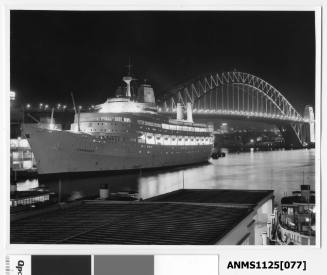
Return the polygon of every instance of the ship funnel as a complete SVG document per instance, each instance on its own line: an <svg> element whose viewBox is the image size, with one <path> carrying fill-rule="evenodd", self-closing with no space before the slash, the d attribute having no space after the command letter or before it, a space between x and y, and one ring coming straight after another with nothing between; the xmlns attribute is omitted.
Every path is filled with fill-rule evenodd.
<svg viewBox="0 0 327 275"><path fill-rule="evenodd" d="M187 104L187 121L189 122L193 122L192 109L192 104L193 103L189 102Z"/></svg>
<svg viewBox="0 0 327 275"><path fill-rule="evenodd" d="M131 95L131 86L130 84L133 79L133 78L129 76L125 76L124 75L123 80L127 85L127 88L126 97L129 97L130 99Z"/></svg>
<svg viewBox="0 0 327 275"><path fill-rule="evenodd" d="M177 103L177 120L183 120L183 110L182 105L181 103Z"/></svg>
<svg viewBox="0 0 327 275"><path fill-rule="evenodd" d="M305 198L305 201L309 203L310 201L310 185L303 185L305 184L301 185L301 196Z"/></svg>
<svg viewBox="0 0 327 275"><path fill-rule="evenodd" d="M140 103L141 102L152 104L155 104L155 100L154 91L151 85L146 84L142 84L138 89L137 94L137 99Z"/></svg>

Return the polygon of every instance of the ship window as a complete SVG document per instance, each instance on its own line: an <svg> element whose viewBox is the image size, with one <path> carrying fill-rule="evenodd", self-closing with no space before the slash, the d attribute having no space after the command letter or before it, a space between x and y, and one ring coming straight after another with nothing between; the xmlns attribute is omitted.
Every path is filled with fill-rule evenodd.
<svg viewBox="0 0 327 275"><path fill-rule="evenodd" d="M165 136L164 139L164 140L163 144L166 145L170 145L170 137L169 136Z"/></svg>
<svg viewBox="0 0 327 275"><path fill-rule="evenodd" d="M155 144L155 141L152 135L148 134L147 133L146 139L146 143L149 144Z"/></svg>
<svg viewBox="0 0 327 275"><path fill-rule="evenodd" d="M190 145L190 141L188 137L185 137L185 145Z"/></svg>
<svg viewBox="0 0 327 275"><path fill-rule="evenodd" d="M196 144L195 139L193 136L190 140L190 145L195 145Z"/></svg>
<svg viewBox="0 0 327 275"><path fill-rule="evenodd" d="M171 145L177 145L177 139L174 135L171 139Z"/></svg>
<svg viewBox="0 0 327 275"><path fill-rule="evenodd" d="M288 215L293 215L293 209L294 208L290 207L287 209Z"/></svg>
<svg viewBox="0 0 327 275"><path fill-rule="evenodd" d="M140 132L139 134L138 132L138 143L145 143L145 134Z"/></svg>
<svg viewBox="0 0 327 275"><path fill-rule="evenodd" d="M161 145L162 143L162 138L160 134L158 135L156 135L156 144Z"/></svg>
<svg viewBox="0 0 327 275"><path fill-rule="evenodd" d="M183 137L179 137L178 140L178 145L184 145L185 144L184 141Z"/></svg>

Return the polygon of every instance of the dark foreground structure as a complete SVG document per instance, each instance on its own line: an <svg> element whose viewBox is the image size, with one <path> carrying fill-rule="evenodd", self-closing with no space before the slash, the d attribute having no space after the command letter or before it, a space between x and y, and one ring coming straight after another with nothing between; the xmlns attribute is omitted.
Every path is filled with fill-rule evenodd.
<svg viewBox="0 0 327 275"><path fill-rule="evenodd" d="M11 243L20 244L118 244L141 245L195 245L226 244L230 245L249 244L259 244L260 237L256 229L257 224L265 221L272 212L273 204L273 191L267 190L189 190L183 189L142 201L130 202L95 200L91 201L83 201L76 203L59 206L52 211L16 220L12 219L11 226Z"/></svg>

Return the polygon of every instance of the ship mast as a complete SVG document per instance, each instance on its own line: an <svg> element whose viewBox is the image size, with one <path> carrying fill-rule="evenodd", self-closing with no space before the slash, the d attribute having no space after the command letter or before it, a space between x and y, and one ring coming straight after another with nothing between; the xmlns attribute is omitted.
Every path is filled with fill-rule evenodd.
<svg viewBox="0 0 327 275"><path fill-rule="evenodd" d="M77 115L78 130L79 132L80 130L80 112L77 113L77 111L74 98L73 92L71 92L71 95L74 109L75 113L75 115Z"/></svg>
<svg viewBox="0 0 327 275"><path fill-rule="evenodd" d="M123 81L127 84L127 88L126 97L131 98L131 84L130 84L133 79L131 75L131 70L132 66L129 58L129 64L125 66L128 68L128 75L123 77Z"/></svg>
<svg viewBox="0 0 327 275"><path fill-rule="evenodd" d="M54 119L53 121L54 113L54 108L53 106L51 113L50 125L51 124L55 124L53 123Z"/></svg>

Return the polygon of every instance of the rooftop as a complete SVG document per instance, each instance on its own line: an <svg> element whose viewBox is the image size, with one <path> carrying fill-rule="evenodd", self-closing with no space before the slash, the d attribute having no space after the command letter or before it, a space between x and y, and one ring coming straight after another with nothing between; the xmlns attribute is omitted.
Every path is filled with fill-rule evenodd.
<svg viewBox="0 0 327 275"><path fill-rule="evenodd" d="M273 191L269 190L244 190L222 189L181 189L176 191L175 191L147 199L147 201L158 202L174 202L195 203L218 204L230 205L241 206L253 206L257 204L262 200L268 196L273 194Z"/></svg>
<svg viewBox="0 0 327 275"><path fill-rule="evenodd" d="M250 191L226 190L181 190L140 202L85 201L76 206L66 208L11 222L11 243L48 243L71 244L108 244L169 245L202 245L215 244L239 223L251 213L256 204L264 199L272 196L272 191ZM228 205L231 201L232 205Z"/></svg>

